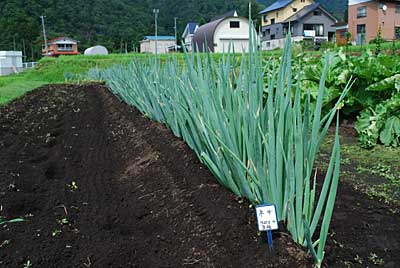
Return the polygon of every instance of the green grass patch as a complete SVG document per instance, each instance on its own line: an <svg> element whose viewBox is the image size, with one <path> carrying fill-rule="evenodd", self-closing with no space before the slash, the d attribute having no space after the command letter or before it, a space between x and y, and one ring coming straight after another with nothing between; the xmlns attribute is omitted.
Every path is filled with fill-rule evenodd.
<svg viewBox="0 0 400 268"><path fill-rule="evenodd" d="M0 105L7 103L33 89L46 84L55 84L78 79L80 75L84 75L92 68L98 68L102 69L117 64L127 64L133 61L150 61L154 56L149 54L130 53L132 54L115 54L96 56L87 56L83 55L73 56L62 56L58 58L43 58L39 61L37 66L33 69L28 70L19 74L0 77ZM184 53L178 54L168 54L160 55L161 62L165 62L169 57L175 57L178 63L184 63ZM277 56L281 55L282 51L275 51L266 54L266 57ZM221 58L223 54L212 54L215 59ZM242 54L237 54L239 60Z"/></svg>
<svg viewBox="0 0 400 268"><path fill-rule="evenodd" d="M3 77L0 77L0 104L4 104L26 93L27 92L44 84L46 84L46 82L38 78L34 79L27 79L28 73L34 70L29 70L28 72L15 75Z"/></svg>
<svg viewBox="0 0 400 268"><path fill-rule="evenodd" d="M371 149L364 149L359 146L356 139L352 137L341 136L342 159L341 160L342 168L341 180L348 182L357 190L363 192L369 196L380 200L387 203L400 204L400 149L381 145L377 145ZM332 135L329 135L321 147L321 151L319 155L318 165L321 170L325 171L327 168L326 163L327 153L332 146L333 140Z"/></svg>
<svg viewBox="0 0 400 268"><path fill-rule="evenodd" d="M116 64L127 64L134 59L139 60L148 60L152 56L144 54L110 54L112 55L98 56L86 56L82 55L76 56L62 56L58 58L45 58L41 59L35 69L31 69L18 74L0 77L0 104L4 104L20 96L33 89L45 84L62 83L66 82L66 77L73 77L77 75L86 74L90 68L104 68Z"/></svg>
<svg viewBox="0 0 400 268"><path fill-rule="evenodd" d="M131 53L129 54L115 54L96 56L87 56L83 55L73 56L62 56L58 58L42 58L39 62L35 69L29 70L20 74L0 77L0 105L4 104L18 97L35 88L45 84L56 83L62 83L66 82L66 78L74 80L79 75L86 74L90 68L105 68L117 64L127 64L133 60L140 61L150 61L154 56L150 54ZM302 53L316 60L321 56L324 50L316 51L303 51L299 47L292 52L296 55ZM174 57L178 63L184 63L184 53L166 54L160 55L161 62L165 62L167 58ZM282 56L283 50L280 49L269 51L265 51L261 54L265 60ZM366 50L367 49L374 49L374 45L366 46L352 46L348 48L350 52ZM211 54L215 61L222 58L222 54ZM386 43L381 47L384 49L390 49L392 43ZM239 62L241 58L241 53L237 53L235 56ZM396 48L400 49L400 42L396 42ZM346 49L336 47L330 49Z"/></svg>

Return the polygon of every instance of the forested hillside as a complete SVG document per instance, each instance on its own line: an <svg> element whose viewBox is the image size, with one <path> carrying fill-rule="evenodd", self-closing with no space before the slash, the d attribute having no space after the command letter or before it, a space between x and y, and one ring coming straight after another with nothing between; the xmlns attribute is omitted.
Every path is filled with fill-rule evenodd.
<svg viewBox="0 0 400 268"><path fill-rule="evenodd" d="M24 51L28 58L37 58L40 54L40 49L42 42L40 15L46 16L46 29L48 38L64 35L77 39L81 50L96 44L103 44L114 52L125 51L125 47L129 51L133 50L144 35L150 35L154 33L154 25L153 8L160 8L159 19L159 34L174 35L174 17L178 17L178 34L182 33L187 22L193 21L203 23L215 16L234 9L238 10L239 14L247 16L248 10L248 0L205 0L201 1L195 0L93 0L89 1L73 0L66 1L48 0L1 0L0 5L0 50L10 50L15 49ZM253 0L253 17L267 4L275 0L258 0L261 4ZM344 10L339 5L347 0L333 1L324 0L327 7L333 10Z"/></svg>

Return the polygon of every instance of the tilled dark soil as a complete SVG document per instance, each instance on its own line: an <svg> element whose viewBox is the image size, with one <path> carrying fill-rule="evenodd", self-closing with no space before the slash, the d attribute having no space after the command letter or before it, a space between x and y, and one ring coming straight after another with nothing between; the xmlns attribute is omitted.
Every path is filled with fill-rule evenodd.
<svg viewBox="0 0 400 268"><path fill-rule="evenodd" d="M257 234L254 212L245 201L239 199L218 184L213 177L183 142L175 137L162 125L149 121L134 109L122 103L101 85L92 84L83 86L69 85L47 86L36 90L0 109L0 215L8 219L23 217L25 222L0 225L0 267L21 268L29 260L35 268L97 267L261 267L294 268L311 267L309 255L293 243L285 231L274 233L274 250L270 252L265 242ZM326 255L325 267L400 267L400 216L394 207L369 198L345 183L340 184Z"/></svg>
<svg viewBox="0 0 400 268"><path fill-rule="evenodd" d="M47 268L96 267L271 267L310 267L310 260L304 251L292 243L286 232L275 233L274 250L270 252L265 242L257 236L254 214L247 204L216 183L215 179L199 162L196 157L183 142L176 138L164 127L145 118L133 108L121 103L102 86L94 84L82 86L63 85L59 86L47 86L36 90L0 109L0 215L8 219L23 217L25 222L0 225L0 267L21 268L29 260L33 267Z"/></svg>

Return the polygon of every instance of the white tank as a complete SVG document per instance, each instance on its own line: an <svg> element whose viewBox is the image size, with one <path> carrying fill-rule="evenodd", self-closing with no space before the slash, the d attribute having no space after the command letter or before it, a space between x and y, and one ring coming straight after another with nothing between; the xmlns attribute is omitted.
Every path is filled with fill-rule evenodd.
<svg viewBox="0 0 400 268"><path fill-rule="evenodd" d="M23 68L22 57L23 56L21 51L0 51L0 76L5 75L7 75L20 72Z"/></svg>
<svg viewBox="0 0 400 268"><path fill-rule="evenodd" d="M107 55L109 54L107 48L103 46L98 45L89 48L84 51L84 55Z"/></svg>

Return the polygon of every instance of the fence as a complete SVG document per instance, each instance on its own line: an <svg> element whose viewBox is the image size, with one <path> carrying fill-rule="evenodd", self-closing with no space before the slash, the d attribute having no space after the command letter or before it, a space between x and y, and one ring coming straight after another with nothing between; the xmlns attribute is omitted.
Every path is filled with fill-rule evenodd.
<svg viewBox="0 0 400 268"><path fill-rule="evenodd" d="M33 68L37 63L38 62L24 62L23 65L23 69Z"/></svg>

